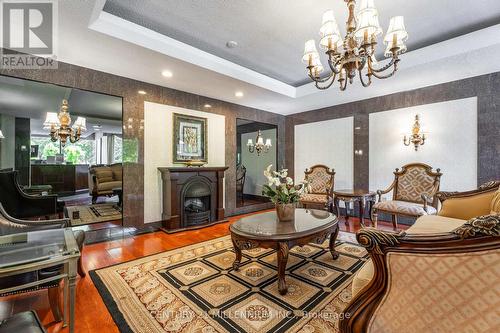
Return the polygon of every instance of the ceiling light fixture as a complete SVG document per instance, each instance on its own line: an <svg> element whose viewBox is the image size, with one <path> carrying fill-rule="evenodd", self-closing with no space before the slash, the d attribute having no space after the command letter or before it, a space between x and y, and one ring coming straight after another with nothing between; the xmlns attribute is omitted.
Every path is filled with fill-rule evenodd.
<svg viewBox="0 0 500 333"><path fill-rule="evenodd" d="M268 153L270 149L272 146L271 139L267 138L264 144L264 139L262 135L261 130L258 130L258 133L255 140L255 145L252 140L253 139L248 139L247 146L250 153L252 153L256 152L259 157L261 153L261 152Z"/></svg>
<svg viewBox="0 0 500 333"><path fill-rule="evenodd" d="M206 104L205 103L204 108L211 108L211 105L210 104Z"/></svg>
<svg viewBox="0 0 500 333"><path fill-rule="evenodd" d="M139 90L138 93L142 95L146 95L147 94L146 91L142 90Z"/></svg>
<svg viewBox="0 0 500 333"><path fill-rule="evenodd" d="M172 72L168 70L164 70L163 72L162 70L162 76L167 77L165 78L169 78L173 77L173 73Z"/></svg>
<svg viewBox="0 0 500 333"><path fill-rule="evenodd" d="M324 69L316 47L315 40L308 40L305 44L304 54L302 59L307 65L307 71L310 78L314 81L317 88L323 90L330 88L336 80L340 83L340 91L346 90L348 81L352 85L354 77L358 75L363 86L367 87L371 84L373 76L379 79L384 79L393 76L397 70L397 65L400 60L398 56L407 50L405 43L409 37L405 28L403 15L390 18L389 28L383 40L386 45L385 56L392 59L386 64L379 67L374 55L378 37L383 33L378 20L378 12L374 4L374 0L362 0L356 18L354 12L356 0L344 0L349 10L349 15L346 24L346 35L343 40L332 9L324 13L320 33L321 38L319 44L328 57L328 66L331 72L325 77L320 76ZM369 77L365 83L364 76ZM391 72L383 73L392 68Z"/></svg>
<svg viewBox="0 0 500 333"><path fill-rule="evenodd" d="M79 141L82 132L86 131L86 118L78 116L72 127L71 124L71 118L68 110L69 108L68 101L63 99L59 114L52 112L47 112L46 119L43 125L43 129L49 129L50 133L51 141L55 142L60 139L61 146L64 147L68 139L73 143Z"/></svg>
<svg viewBox="0 0 500 333"><path fill-rule="evenodd" d="M236 91L235 94L236 97L240 98L244 96L244 93L240 91Z"/></svg>

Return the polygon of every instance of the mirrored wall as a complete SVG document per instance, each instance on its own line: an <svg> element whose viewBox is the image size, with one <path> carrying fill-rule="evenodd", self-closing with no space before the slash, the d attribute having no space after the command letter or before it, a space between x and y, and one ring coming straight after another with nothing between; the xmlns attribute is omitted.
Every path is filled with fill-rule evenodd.
<svg viewBox="0 0 500 333"><path fill-rule="evenodd" d="M19 190L28 195L35 196L57 197L56 213L47 211L43 216L30 216L25 218L40 219L65 216L70 219L72 226L83 226L87 229L105 228L122 224L122 119L122 98L72 88L3 76L0 77L0 168L3 182L9 182L9 174L13 174ZM1 183L0 200L5 207L5 199L19 194L9 193L16 190ZM20 202L16 205L30 205L26 202Z"/></svg>
<svg viewBox="0 0 500 333"><path fill-rule="evenodd" d="M263 174L268 165L272 164L275 170L277 163L277 125L263 123L242 119L237 119L237 155L236 159L237 163L236 168L237 172L236 191L237 207L260 207L269 202L268 199L262 196L262 185L266 184L267 180Z"/></svg>

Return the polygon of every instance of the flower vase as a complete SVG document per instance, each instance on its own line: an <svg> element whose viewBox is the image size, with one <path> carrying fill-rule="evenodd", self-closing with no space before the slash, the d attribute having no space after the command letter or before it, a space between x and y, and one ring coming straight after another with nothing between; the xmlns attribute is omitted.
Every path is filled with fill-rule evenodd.
<svg viewBox="0 0 500 333"><path fill-rule="evenodd" d="M281 222L286 222L294 220L296 204L295 203L291 203L289 204L276 204L276 211L278 219Z"/></svg>

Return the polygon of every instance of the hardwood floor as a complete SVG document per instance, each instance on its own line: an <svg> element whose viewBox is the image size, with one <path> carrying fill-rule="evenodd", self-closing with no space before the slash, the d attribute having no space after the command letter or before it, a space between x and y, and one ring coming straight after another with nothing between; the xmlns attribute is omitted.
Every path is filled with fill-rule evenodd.
<svg viewBox="0 0 500 333"><path fill-rule="evenodd" d="M84 248L83 263L86 271L92 270L153 254L223 236L229 234L229 225L242 216L230 217L229 222L212 226L202 229L171 234L167 234L161 231L103 243L88 245ZM119 332L91 279L88 273L85 278L79 278L77 285L76 317L75 332L81 333L92 332ZM68 332L68 328L62 328L61 323L55 323L49 308L47 290L38 292L2 298L0 304L0 319L5 318L15 313L32 309L35 309L50 333L59 332ZM341 231L356 232L360 227L358 218L350 218L347 226L342 218L340 224ZM380 221L378 229L392 230L392 224ZM408 228L401 224L402 229Z"/></svg>

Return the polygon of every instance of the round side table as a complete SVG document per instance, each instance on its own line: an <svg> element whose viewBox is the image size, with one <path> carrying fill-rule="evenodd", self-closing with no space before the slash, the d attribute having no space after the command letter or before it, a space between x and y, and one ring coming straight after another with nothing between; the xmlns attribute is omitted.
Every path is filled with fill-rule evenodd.
<svg viewBox="0 0 500 333"><path fill-rule="evenodd" d="M371 211L376 199L376 193L372 191L357 189L345 189L341 190L333 190L334 204L337 216L340 216L339 202L342 201L346 203L354 202L352 203L358 203L359 209L360 223L362 227L365 227L364 220L364 215L367 202L368 204L368 210L370 214L370 221L371 219ZM346 224L348 224L349 214L346 206Z"/></svg>

